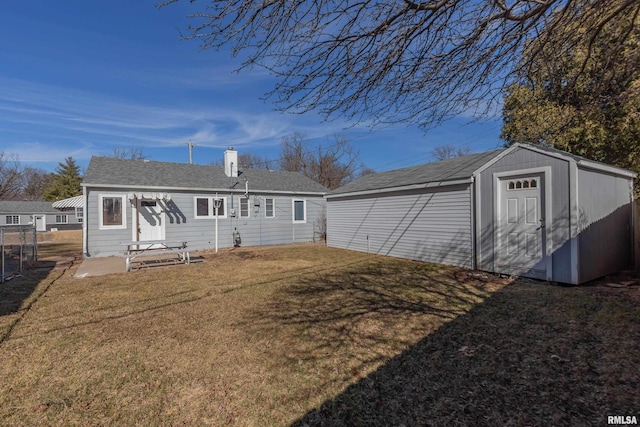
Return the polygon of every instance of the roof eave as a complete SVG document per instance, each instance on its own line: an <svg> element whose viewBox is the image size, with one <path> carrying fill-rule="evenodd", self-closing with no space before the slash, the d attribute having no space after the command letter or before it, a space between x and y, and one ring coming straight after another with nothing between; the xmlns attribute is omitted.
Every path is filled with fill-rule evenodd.
<svg viewBox="0 0 640 427"><path fill-rule="evenodd" d="M234 189L221 187L217 188L213 187L177 187L157 186L106 184L99 184L83 183L81 187L90 188L109 189L120 188L136 190L163 191L161 192L176 191L205 192L222 192L244 194L245 190L244 188ZM326 192L309 191L299 190L272 190L250 189L250 193L282 194L303 195L315 195L324 196Z"/></svg>
<svg viewBox="0 0 640 427"><path fill-rule="evenodd" d="M432 189L472 183L473 178L468 178L446 181L439 181L408 185L374 189L348 192L333 194L328 194L325 196L327 199L332 198L353 197L352 196L370 195L395 192L404 191L408 191L424 189Z"/></svg>

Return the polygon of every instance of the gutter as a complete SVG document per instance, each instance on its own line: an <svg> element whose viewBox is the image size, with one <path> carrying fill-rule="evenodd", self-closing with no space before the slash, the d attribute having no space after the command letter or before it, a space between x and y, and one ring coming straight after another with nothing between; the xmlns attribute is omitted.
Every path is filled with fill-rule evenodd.
<svg viewBox="0 0 640 427"><path fill-rule="evenodd" d="M328 194L324 197L328 199L365 195L371 195L388 193L402 191L407 191L425 189L431 189L444 188L457 185L473 183L473 177L448 181L441 181L424 183L378 189L365 190L333 194Z"/></svg>

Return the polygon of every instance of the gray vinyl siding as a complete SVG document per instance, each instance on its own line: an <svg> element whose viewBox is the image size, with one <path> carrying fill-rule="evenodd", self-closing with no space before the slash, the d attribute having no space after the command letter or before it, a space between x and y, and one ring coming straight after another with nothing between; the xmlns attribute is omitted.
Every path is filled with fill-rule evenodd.
<svg viewBox="0 0 640 427"><path fill-rule="evenodd" d="M233 247L232 234L235 228L240 233L242 246L265 245L312 241L319 236L320 223L324 214L326 202L322 196L275 194L251 194L249 208L250 214L249 218L240 217L240 195L218 193L218 196L226 198L226 210L227 218L218 218L218 248ZM194 197L213 197L217 193L181 191L171 191L171 201L158 201L164 212L165 240L186 241L190 250L215 249L215 218L196 218L194 210ZM88 212L87 219L87 247L89 256L122 255L125 249L119 242L134 240L133 226L136 212L132 202L126 199L126 229L99 230L100 194L128 194L127 189L99 190L87 188ZM292 199L305 200L307 214L305 223L293 223L292 208ZM273 218L265 217L265 198L274 198L275 214ZM256 214L255 198L257 197L260 205ZM230 215L230 209L235 209L236 217Z"/></svg>
<svg viewBox="0 0 640 427"><path fill-rule="evenodd" d="M494 222L494 209L495 205L493 185L494 186L493 174L501 172L513 172L516 177L519 170L551 166L551 194L545 194L546 201L552 201L552 219L546 218L547 227L551 227L552 245L553 280L566 283L571 283L570 211L569 174L569 162L558 158L522 148L518 148L500 159L479 174L479 191L476 199L480 206L479 233L477 244L478 251L477 262L478 269L494 272L498 272L494 265L494 235L497 231Z"/></svg>
<svg viewBox="0 0 640 427"><path fill-rule="evenodd" d="M591 280L627 268L631 261L631 236L632 224L631 205L632 183L629 179L581 168L578 172L578 227L580 263L579 276L581 282Z"/></svg>
<svg viewBox="0 0 640 427"><path fill-rule="evenodd" d="M410 259L468 267L472 266L471 211L470 184L465 184L432 191L428 190L388 193L383 195L363 196L329 197L327 205L327 246Z"/></svg>

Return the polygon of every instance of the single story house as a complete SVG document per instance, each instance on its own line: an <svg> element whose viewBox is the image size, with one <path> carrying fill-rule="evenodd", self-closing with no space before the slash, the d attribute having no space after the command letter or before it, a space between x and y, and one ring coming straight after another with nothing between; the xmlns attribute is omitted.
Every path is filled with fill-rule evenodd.
<svg viewBox="0 0 640 427"><path fill-rule="evenodd" d="M37 231L80 229L82 226L82 217L77 216L75 210L69 211L56 209L51 202L41 201L0 201L0 225L30 225L35 224Z"/></svg>
<svg viewBox="0 0 640 427"><path fill-rule="evenodd" d="M238 243L235 238L238 232L242 245L264 245L313 241L324 229L326 188L301 174L292 172L249 169L238 171L238 153L230 147L224 154L224 166L214 166L100 157L92 157L83 180L85 222L83 230L83 252L86 257L121 255L125 250L121 242L159 240L187 242L190 250L210 249L217 247L231 247Z"/></svg>
<svg viewBox="0 0 640 427"><path fill-rule="evenodd" d="M632 209L634 173L557 150L515 143L508 148L365 176L327 194L327 245L334 247L459 266L497 273L511 274L571 284L578 284L627 268L632 260Z"/></svg>

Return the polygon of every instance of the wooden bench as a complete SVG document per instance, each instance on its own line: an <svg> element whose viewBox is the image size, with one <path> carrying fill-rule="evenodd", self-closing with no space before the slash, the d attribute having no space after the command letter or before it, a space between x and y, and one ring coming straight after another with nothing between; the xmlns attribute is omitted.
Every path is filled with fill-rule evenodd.
<svg viewBox="0 0 640 427"><path fill-rule="evenodd" d="M130 271L133 262L136 258L160 256L170 254L178 256L179 261L189 265L190 261L190 255L187 249L187 242L181 241L151 240L153 241L133 241L121 242L121 245L127 246L125 255L126 257L126 271Z"/></svg>

